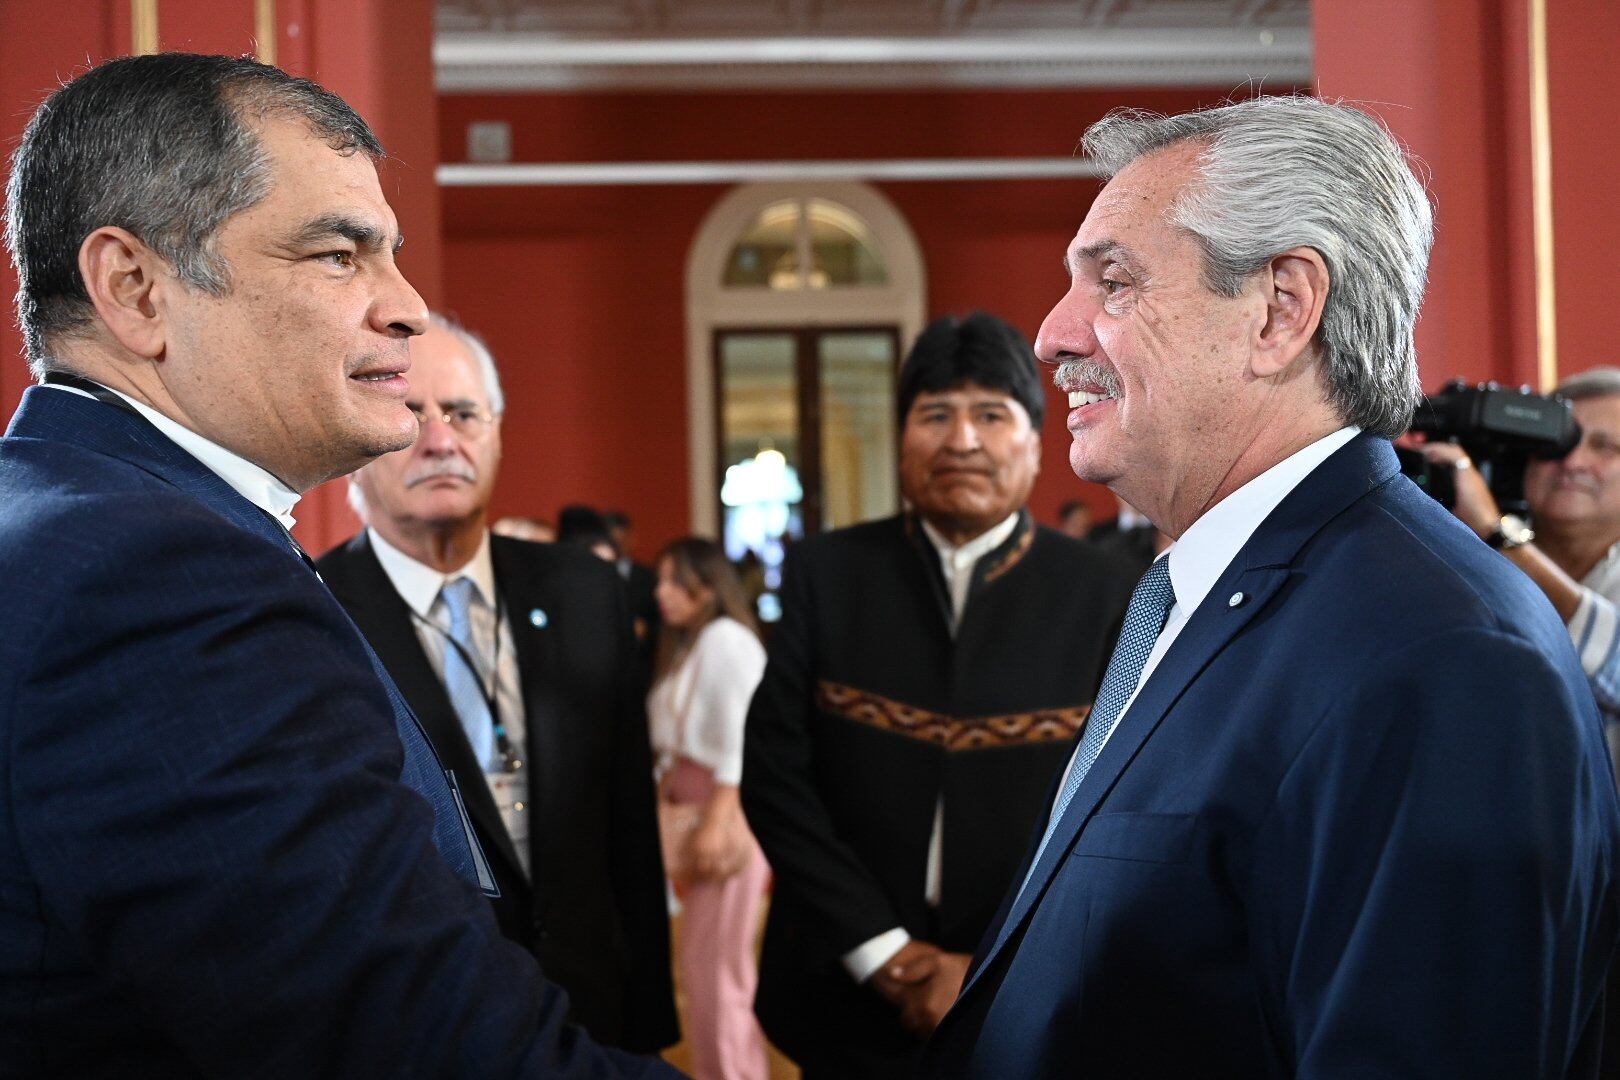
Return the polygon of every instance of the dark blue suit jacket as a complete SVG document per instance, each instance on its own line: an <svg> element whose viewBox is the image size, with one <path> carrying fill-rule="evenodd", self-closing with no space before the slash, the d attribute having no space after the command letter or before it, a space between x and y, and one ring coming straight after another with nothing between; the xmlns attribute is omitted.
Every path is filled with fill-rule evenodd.
<svg viewBox="0 0 1620 1080"><path fill-rule="evenodd" d="M407 783L429 791L437 765L425 743L401 752L419 731L341 608L264 515L138 416L57 389L31 388L0 447L0 956L0 1077L27 1077L640 1076L667 1070L597 1048L563 1021L566 1001L498 931L480 892L446 862L466 861L465 841Z"/></svg>
<svg viewBox="0 0 1620 1080"><path fill-rule="evenodd" d="M1620 932L1615 878L1620 818L1594 705L1562 624L1530 581L1399 475L1388 443L1360 435L1313 472L1264 522L1187 623L1088 773L1021 897L994 921L958 1000L930 1043L926 1076L1001 1078L1289 1077L1542 1078L1595 1075L1605 968Z"/></svg>

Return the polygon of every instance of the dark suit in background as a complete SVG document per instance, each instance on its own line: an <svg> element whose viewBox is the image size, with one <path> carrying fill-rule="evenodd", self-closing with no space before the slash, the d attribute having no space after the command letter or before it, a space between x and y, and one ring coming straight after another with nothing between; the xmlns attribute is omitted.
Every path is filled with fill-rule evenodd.
<svg viewBox="0 0 1620 1080"><path fill-rule="evenodd" d="M416 632L410 610L391 583L364 532L317 563L324 579L372 644L458 780L503 894L494 904L503 933L534 953L547 975L569 991L574 1017L601 1042L651 1052L678 1040L669 963L668 919L656 828L650 752L636 654L622 589L613 568L582 549L490 537L496 584L516 648L526 714L532 884L524 875L478 762Z"/></svg>

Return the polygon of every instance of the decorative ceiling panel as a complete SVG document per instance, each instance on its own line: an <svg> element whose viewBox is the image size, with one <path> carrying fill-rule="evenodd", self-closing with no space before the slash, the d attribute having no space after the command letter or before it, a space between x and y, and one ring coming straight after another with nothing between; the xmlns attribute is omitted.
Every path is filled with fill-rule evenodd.
<svg viewBox="0 0 1620 1080"><path fill-rule="evenodd" d="M440 89L451 92L517 89L644 89L951 86L1237 85L1252 78L1298 85L1310 79L1309 0L439 0L435 54Z"/></svg>

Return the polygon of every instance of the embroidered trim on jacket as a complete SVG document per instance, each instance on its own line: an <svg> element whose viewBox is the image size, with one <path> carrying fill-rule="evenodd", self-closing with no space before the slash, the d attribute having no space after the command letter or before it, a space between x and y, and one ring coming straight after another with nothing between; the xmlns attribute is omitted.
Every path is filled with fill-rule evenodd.
<svg viewBox="0 0 1620 1080"><path fill-rule="evenodd" d="M910 738L936 743L953 752L1069 740L1077 735L1092 707L1087 705L981 717L963 718L924 709L866 691L824 679L817 682L816 703L822 711Z"/></svg>

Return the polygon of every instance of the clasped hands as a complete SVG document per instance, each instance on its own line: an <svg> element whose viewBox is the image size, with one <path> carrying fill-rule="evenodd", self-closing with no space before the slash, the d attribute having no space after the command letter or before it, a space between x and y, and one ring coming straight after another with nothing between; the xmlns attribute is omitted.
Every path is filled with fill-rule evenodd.
<svg viewBox="0 0 1620 1080"><path fill-rule="evenodd" d="M899 1008L903 1026L918 1037L925 1037L935 1029L960 992L971 958L970 954L948 952L932 944L914 939L901 948L871 976L870 985L881 995Z"/></svg>

